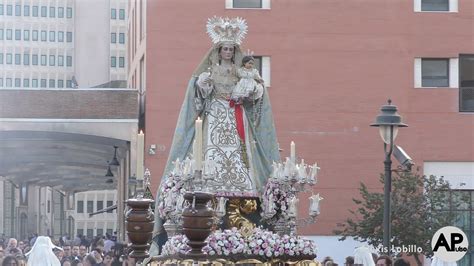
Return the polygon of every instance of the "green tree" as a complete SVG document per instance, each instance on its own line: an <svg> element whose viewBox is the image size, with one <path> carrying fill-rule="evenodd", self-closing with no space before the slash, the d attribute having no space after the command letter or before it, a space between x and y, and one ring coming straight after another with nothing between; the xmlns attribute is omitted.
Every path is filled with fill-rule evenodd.
<svg viewBox="0 0 474 266"><path fill-rule="evenodd" d="M454 224L456 217L451 210L458 208L467 199L457 196L453 199L456 194L451 192L450 184L442 178L421 176L417 173L409 172L396 172L392 177L391 210L392 239L391 243L393 247L411 246L422 247L423 253L409 252L405 254L414 257L419 266L423 265L421 260L422 256L432 257L431 241L432 237L437 230L445 226ZM343 236L338 240L345 240L349 235L357 240L367 242L375 247L383 245L383 191L370 191L365 184L361 183L359 188L361 199L352 199L357 206L356 210L349 210L355 217L348 218L339 229L334 230L335 234ZM385 183L383 174L380 178L380 183Z"/></svg>

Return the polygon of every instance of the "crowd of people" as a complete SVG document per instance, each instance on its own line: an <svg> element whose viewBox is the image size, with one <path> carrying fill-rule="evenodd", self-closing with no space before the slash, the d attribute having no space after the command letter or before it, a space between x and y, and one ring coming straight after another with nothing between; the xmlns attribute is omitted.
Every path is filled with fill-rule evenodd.
<svg viewBox="0 0 474 266"><path fill-rule="evenodd" d="M133 258L128 257L129 249L124 245L118 242L115 235L106 234L106 236L98 236L94 238L89 238L79 235L72 239L64 236L57 240L49 237L34 235L30 236L28 239L20 240L13 238L0 237L0 266L23 266L38 265L39 261L48 261L47 265L62 266L123 266L136 265Z"/></svg>
<svg viewBox="0 0 474 266"><path fill-rule="evenodd" d="M350 256L346 257L344 265L347 266L410 266L410 263L406 259L402 258L391 258L390 256L384 255L379 256L371 252L369 248L365 247L360 247L355 249L354 256ZM323 266L338 266L338 264L334 262L331 257L325 257L320 264Z"/></svg>

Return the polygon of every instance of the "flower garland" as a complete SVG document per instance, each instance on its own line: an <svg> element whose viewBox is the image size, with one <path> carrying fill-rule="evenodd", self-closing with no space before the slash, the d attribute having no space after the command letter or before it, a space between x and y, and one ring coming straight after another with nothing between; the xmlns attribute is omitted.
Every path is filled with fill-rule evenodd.
<svg viewBox="0 0 474 266"><path fill-rule="evenodd" d="M172 174L170 174L161 186L160 189L160 197L158 197L158 205L157 207L159 215L162 219L168 219L170 214L176 210L170 209L167 205L165 201L168 200L173 200L168 206L176 206L178 195L182 194L183 187L183 183L179 177Z"/></svg>
<svg viewBox="0 0 474 266"><path fill-rule="evenodd" d="M290 196L288 192L282 187L285 185L273 179L269 179L265 187L264 192L262 198L262 207L263 211L268 210L269 206L270 199L275 203L272 208L276 213L285 214L289 207L290 201ZM266 217L265 216L262 212L262 217Z"/></svg>
<svg viewBox="0 0 474 266"><path fill-rule="evenodd" d="M214 232L208 237L206 246L202 250L204 254L211 255L225 256L238 254L243 255L252 255L269 258L274 258L288 256L298 256L302 255L315 256L317 251L315 243L311 240L305 239L295 235L286 235L282 236L262 228L255 228L252 233L253 234L246 239L237 228L223 230L218 230ZM191 250L187 244L189 240L183 235L177 235L167 241L163 248L162 255L185 254Z"/></svg>

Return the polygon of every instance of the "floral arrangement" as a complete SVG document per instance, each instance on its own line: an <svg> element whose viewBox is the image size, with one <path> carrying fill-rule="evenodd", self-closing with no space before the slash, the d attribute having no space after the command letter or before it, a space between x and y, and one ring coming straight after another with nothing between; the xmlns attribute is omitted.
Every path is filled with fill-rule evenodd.
<svg viewBox="0 0 474 266"><path fill-rule="evenodd" d="M182 193L183 188L184 184L180 178L181 177L171 174L170 174L163 183L160 188L160 197L158 197L158 201L157 210L159 215L162 219L166 219L170 218L170 214L176 210L168 206L177 206L177 200ZM167 201L173 201L171 202L165 202Z"/></svg>
<svg viewBox="0 0 474 266"><path fill-rule="evenodd" d="M274 258L288 256L299 256L304 255L311 256L315 256L317 251L315 243L311 240L305 239L295 235L288 235L280 236L277 234L261 228L255 228L249 237L244 237L236 227L228 230L218 230L214 232L208 237L206 246L202 250L204 254L211 255L225 256L232 255L257 256L269 258ZM188 239L183 235L177 235L167 241L163 248L162 255L184 254L190 251L190 247L187 245Z"/></svg>
<svg viewBox="0 0 474 266"><path fill-rule="evenodd" d="M267 214L271 212L275 214L279 213L282 214L286 213L289 207L291 196L284 187L285 185L277 180L273 179L269 179L265 187L264 192L262 198L262 207L263 211L262 216L265 219L271 219ZM272 201L273 203L269 203Z"/></svg>
<svg viewBox="0 0 474 266"><path fill-rule="evenodd" d="M224 230L217 230L212 233L207 239L208 245L203 248L203 252L210 255L222 255L239 254L247 252L248 246L246 240L242 235L238 229L234 227L235 228Z"/></svg>
<svg viewBox="0 0 474 266"><path fill-rule="evenodd" d="M168 240L165 244L162 249L162 255L166 255L181 254L185 254L191 250L191 249L187 244L189 240L187 239L185 235L179 234L178 234Z"/></svg>

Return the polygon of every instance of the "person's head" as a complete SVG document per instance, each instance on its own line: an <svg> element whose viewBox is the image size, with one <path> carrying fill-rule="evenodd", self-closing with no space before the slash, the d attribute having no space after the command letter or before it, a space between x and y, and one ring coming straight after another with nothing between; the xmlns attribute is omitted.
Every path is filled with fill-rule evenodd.
<svg viewBox="0 0 474 266"><path fill-rule="evenodd" d="M246 69L250 69L254 67L254 62L255 62L253 57L251 56L244 56L242 60L242 66L246 68Z"/></svg>
<svg viewBox="0 0 474 266"><path fill-rule="evenodd" d="M87 253L87 247L84 245L80 245L79 248L79 254L81 257L85 257L85 256Z"/></svg>
<svg viewBox="0 0 474 266"><path fill-rule="evenodd" d="M324 258L322 262L323 265L327 264L325 263L330 261L331 262L334 260L330 257L328 256Z"/></svg>
<svg viewBox="0 0 474 266"><path fill-rule="evenodd" d="M232 60L234 56L235 47L233 44L229 43L223 43L219 48L219 54L220 60Z"/></svg>
<svg viewBox="0 0 474 266"><path fill-rule="evenodd" d="M18 243L16 239L14 238L10 238L8 242L7 246L9 249L14 248L18 247L17 246L17 242Z"/></svg>
<svg viewBox="0 0 474 266"><path fill-rule="evenodd" d="M97 262L93 255L88 255L85 257L84 258L82 262L84 266L92 266L96 264L97 264Z"/></svg>
<svg viewBox="0 0 474 266"><path fill-rule="evenodd" d="M75 245L73 247L72 245L71 254L73 256L78 256L79 254L79 246Z"/></svg>
<svg viewBox="0 0 474 266"><path fill-rule="evenodd" d="M379 266L388 266L386 265L391 266L392 264L392 260L389 256L385 255L382 255L378 257L376 261L376 265Z"/></svg>
<svg viewBox="0 0 474 266"><path fill-rule="evenodd" d="M396 260L393 265L396 266L410 266L410 263L406 260L402 258L400 258Z"/></svg>
<svg viewBox="0 0 474 266"><path fill-rule="evenodd" d="M114 256L113 252L108 252L104 257L103 264L106 265L111 265L111 264L113 260Z"/></svg>
<svg viewBox="0 0 474 266"><path fill-rule="evenodd" d="M347 266L353 266L354 264L354 258L353 256L349 256L345 258L345 262L344 265Z"/></svg>
<svg viewBox="0 0 474 266"><path fill-rule="evenodd" d="M25 246L24 242L23 241L19 241L18 244L18 248L21 250L23 250Z"/></svg>
<svg viewBox="0 0 474 266"><path fill-rule="evenodd" d="M68 258L67 258L62 261L61 266L71 266L72 264L71 260Z"/></svg>
<svg viewBox="0 0 474 266"><path fill-rule="evenodd" d="M71 246L67 245L64 245L63 248L64 254L66 257L70 257L71 255Z"/></svg>
<svg viewBox="0 0 474 266"><path fill-rule="evenodd" d="M19 266L18 260L13 256L8 256L6 257L5 257L2 263L2 266Z"/></svg>
<svg viewBox="0 0 474 266"><path fill-rule="evenodd" d="M62 250L58 249L54 249L53 251L57 258L61 261L64 257L64 252Z"/></svg>

